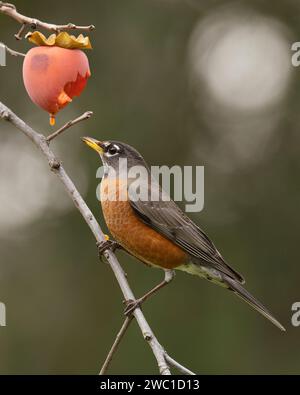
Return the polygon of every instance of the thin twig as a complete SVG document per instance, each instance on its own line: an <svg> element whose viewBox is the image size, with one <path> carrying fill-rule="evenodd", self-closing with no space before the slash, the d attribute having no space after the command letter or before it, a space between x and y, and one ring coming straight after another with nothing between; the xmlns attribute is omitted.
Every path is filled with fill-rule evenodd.
<svg viewBox="0 0 300 395"><path fill-rule="evenodd" d="M93 112L92 111L88 111L86 112L77 118L73 120L69 121L63 126L59 129L53 133L51 134L46 138L47 142L49 142L58 136L66 130L78 123L82 121L90 118L93 114Z"/></svg>
<svg viewBox="0 0 300 395"><path fill-rule="evenodd" d="M24 34L26 28L26 24L24 22L21 26L21 28L19 30L14 36L17 40L21 40Z"/></svg>
<svg viewBox="0 0 300 395"><path fill-rule="evenodd" d="M165 354L165 358L166 360L169 364L170 365L176 368L177 370L186 375L195 375L195 373L188 369L183 366L175 360L172 358L166 353Z"/></svg>
<svg viewBox="0 0 300 395"><path fill-rule="evenodd" d="M16 8L13 4L7 3L0 1L0 12L14 19L19 23L23 25L23 29L17 33L16 37L20 40L24 31L25 25L29 25L33 29L42 28L57 33L61 31L68 30L90 31L95 29L94 25L81 26L70 23L63 25L58 25L50 23L44 22L34 18L28 17L19 13Z"/></svg>
<svg viewBox="0 0 300 395"><path fill-rule="evenodd" d="M45 136L35 131L0 101L0 118L9 122L26 135L42 153L48 162L51 169L61 182L78 210L86 222L94 236L97 242L103 242L106 240L103 232L91 211L76 188L74 184L53 152L50 148ZM164 349L158 341L141 310L138 306L133 313L140 328L144 338L148 343L152 350L157 362L160 374L167 375L171 374L167 361L166 353ZM124 296L125 300L136 300L132 291L122 268L115 255L112 251L108 250L104 253L116 278Z"/></svg>
<svg viewBox="0 0 300 395"><path fill-rule="evenodd" d="M0 43L1 46L2 44L7 52L8 53L13 56L18 56L25 57L26 55L24 54L11 49L6 45L2 43Z"/></svg>
<svg viewBox="0 0 300 395"><path fill-rule="evenodd" d="M115 340L112 346L100 371L99 375L103 375L106 374L108 368L116 351L117 351L118 347L130 324L133 318L133 316L131 315L127 317L126 318L120 330L117 335Z"/></svg>

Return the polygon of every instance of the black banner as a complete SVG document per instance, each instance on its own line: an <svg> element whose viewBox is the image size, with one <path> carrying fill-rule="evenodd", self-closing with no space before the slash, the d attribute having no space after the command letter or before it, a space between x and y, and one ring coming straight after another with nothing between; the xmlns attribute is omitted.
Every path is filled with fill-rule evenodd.
<svg viewBox="0 0 300 395"><path fill-rule="evenodd" d="M79 392L84 394L105 393L109 392L116 393L120 392L129 394L138 391L188 391L192 393L198 393L206 389L211 390L212 386L215 392L217 390L223 391L225 386L231 386L229 388L242 388L237 385L247 385L247 391L257 391L257 385L267 384L269 392L274 386L277 390L286 390L287 381L298 382L299 376L158 376L64 376L0 376L0 383L1 393L7 393L3 391L6 388L11 391L16 390L42 394L46 391L56 391L66 390L66 393Z"/></svg>

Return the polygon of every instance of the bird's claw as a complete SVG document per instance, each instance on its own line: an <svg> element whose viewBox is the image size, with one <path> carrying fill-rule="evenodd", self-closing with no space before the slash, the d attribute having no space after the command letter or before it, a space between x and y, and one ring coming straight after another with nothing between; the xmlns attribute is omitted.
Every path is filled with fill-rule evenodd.
<svg viewBox="0 0 300 395"><path fill-rule="evenodd" d="M110 250L114 253L117 248L121 248L121 246L118 242L111 240L106 236L106 240L104 241L98 242L96 243L98 250L98 255L100 260L103 261L103 256L105 252L105 251Z"/></svg>
<svg viewBox="0 0 300 395"><path fill-rule="evenodd" d="M138 299L136 300L130 299L123 301L124 306L125 304L124 315L128 317L133 313L136 308L140 307L140 305L141 301Z"/></svg>

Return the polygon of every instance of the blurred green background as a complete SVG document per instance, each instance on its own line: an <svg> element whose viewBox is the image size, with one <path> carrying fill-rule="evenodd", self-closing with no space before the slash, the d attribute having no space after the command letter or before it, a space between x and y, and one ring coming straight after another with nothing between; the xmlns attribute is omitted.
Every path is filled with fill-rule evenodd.
<svg viewBox="0 0 300 395"><path fill-rule="evenodd" d="M96 196L98 157L82 144L78 137L88 135L101 139L119 139L136 147L151 165L205 165L205 209L191 216L211 237L228 262L246 277L248 289L265 304L286 327L288 332L282 333L232 294L192 276L180 272L173 283L144 305L143 310L156 335L172 356L196 372L209 374L252 373L263 374L300 373L299 343L300 329L291 326L291 305L300 299L299 235L300 231L299 189L300 153L300 70L291 65L291 43L300 40L300 2L295 0L282 1L164 0L107 0L77 2L66 0L57 7L41 1L15 2L20 12L43 20L58 23L96 24L96 30L90 34L94 50L88 53L92 75L85 92L57 116L57 127L87 110L94 110L94 117L70 130L51 145L104 228L101 211ZM0 372L7 374L97 374L123 320L122 294L108 265L99 263L94 238L42 157L27 138L6 123L0 123L0 299L7 307L7 326L0 328ZM22 58L7 57L7 67L0 68L0 99L35 129L47 134L51 132L47 114L32 104L25 91L22 80ZM133 322L108 373L115 374L155 374L157 369L153 355L142 339L137 325ZM139 296L162 279L163 273L146 267L120 251L119 256L135 294ZM0 41L17 50L25 52L31 47L26 41L18 42L13 37L20 25L0 14Z"/></svg>

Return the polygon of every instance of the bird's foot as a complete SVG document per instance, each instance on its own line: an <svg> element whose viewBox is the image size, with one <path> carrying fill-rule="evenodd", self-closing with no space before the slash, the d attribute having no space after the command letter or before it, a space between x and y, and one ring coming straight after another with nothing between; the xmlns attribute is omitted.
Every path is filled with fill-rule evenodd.
<svg viewBox="0 0 300 395"><path fill-rule="evenodd" d="M110 250L113 252L115 252L115 250L122 247L119 243L113 240L110 240L108 235L105 235L105 241L98 242L96 243L98 250L98 255L100 260L103 261L103 256L105 252L105 251Z"/></svg>
<svg viewBox="0 0 300 395"><path fill-rule="evenodd" d="M140 299L135 300L131 299L130 299L123 301L123 303L125 305L124 314L125 316L129 317L133 313L136 308L140 307L142 300Z"/></svg>

